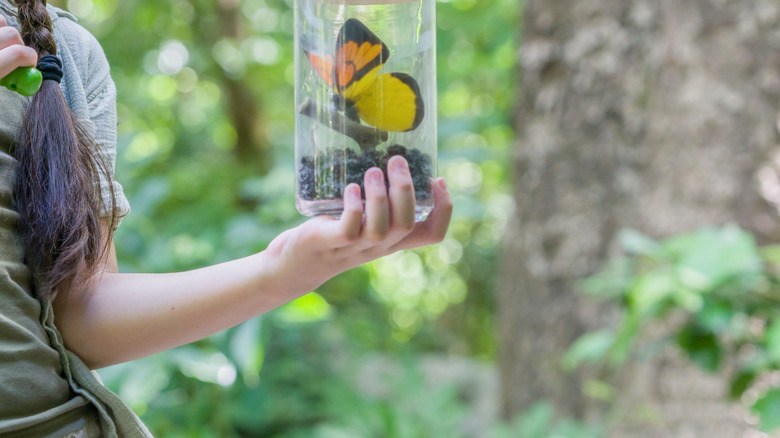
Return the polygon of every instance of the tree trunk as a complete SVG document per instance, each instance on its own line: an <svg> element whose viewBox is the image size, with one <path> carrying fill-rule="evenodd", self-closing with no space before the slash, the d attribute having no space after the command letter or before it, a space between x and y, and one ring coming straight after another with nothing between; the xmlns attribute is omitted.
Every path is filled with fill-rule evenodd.
<svg viewBox="0 0 780 438"><path fill-rule="evenodd" d="M505 415L520 412L536 401L551 400L563 415L587 416L594 404L582 395L583 375L569 375L560 370L560 357L584 330L605 322L604 313L582 303L576 292L577 281L599 269L607 257L618 254L615 235L622 228L634 228L657 238L706 226L734 222L767 240L780 235L775 209L780 191L776 173L766 161L777 145L777 105L780 89L780 5L775 0L526 0L524 15L514 190L518 209L506 240L499 301L500 360ZM661 414L662 431L645 432L644 436L685 436L679 431L705 424L719 436L730 433L723 423L734 419L718 411L717 418L669 420L667 407L677 404L718 403L722 390L709 390L711 382L690 369L680 358L637 366L637 379L623 392L653 404ZM668 392L642 381L652 375L661 382L666 377L689 376Z"/></svg>
<svg viewBox="0 0 780 438"><path fill-rule="evenodd" d="M228 105L227 109L236 132L236 150L237 158L242 161L251 160L256 161L259 174L265 174L271 167L272 160L269 142L265 135L265 127L261 113L260 102L254 93L244 82L244 78L239 79L233 78L223 72L222 76ZM220 0L218 5L221 22L222 37L226 37L234 41L241 41L244 37L241 8L241 0Z"/></svg>

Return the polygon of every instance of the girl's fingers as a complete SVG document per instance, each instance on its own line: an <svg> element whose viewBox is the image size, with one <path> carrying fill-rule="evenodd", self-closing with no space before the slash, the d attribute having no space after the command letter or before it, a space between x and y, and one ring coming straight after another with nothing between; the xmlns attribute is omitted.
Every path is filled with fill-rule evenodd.
<svg viewBox="0 0 780 438"><path fill-rule="evenodd" d="M34 49L20 45L13 45L0 50L0 78L4 77L20 67L32 67L36 65L38 60L38 56Z"/></svg>
<svg viewBox="0 0 780 438"><path fill-rule="evenodd" d="M453 208L453 204L445 183L443 178L439 178L432 183L435 205L425 222L416 224L415 229L399 242L391 247L391 251L396 251L415 248L426 245L441 242L445 236L451 219Z"/></svg>
<svg viewBox="0 0 780 438"><path fill-rule="evenodd" d="M3 49L12 45L24 45L22 38L20 34L15 28L8 26L4 25L0 22L0 49Z"/></svg>
<svg viewBox="0 0 780 438"><path fill-rule="evenodd" d="M302 234L305 240L309 241L312 248L338 250L350 247L360 238L362 223L363 211L360 187L356 184L349 184L344 192L343 211L339 219L326 215L319 215L306 222L303 226L305 230Z"/></svg>
<svg viewBox="0 0 780 438"><path fill-rule="evenodd" d="M359 186L353 183L347 186L344 193L344 209L341 217L338 223L338 229L343 241L340 246L350 244L355 241L360 237L362 225L363 213L363 206L361 190Z"/></svg>
<svg viewBox="0 0 780 438"><path fill-rule="evenodd" d="M8 26L4 17L0 14L0 78L4 77L19 67L34 66L37 64L38 58L37 52L32 48L24 46L22 39L19 33L15 28Z"/></svg>
<svg viewBox="0 0 780 438"><path fill-rule="evenodd" d="M393 231L399 233L399 239L413 230L415 223L415 197L414 186L407 161L402 156L393 156L388 163L388 176L390 184L389 192L390 196L391 227Z"/></svg>
<svg viewBox="0 0 780 438"><path fill-rule="evenodd" d="M366 198L366 211L365 224L362 237L371 243L376 243L385 239L388 234L390 221L388 196L383 173L380 168L371 168L365 174L364 179L364 183Z"/></svg>

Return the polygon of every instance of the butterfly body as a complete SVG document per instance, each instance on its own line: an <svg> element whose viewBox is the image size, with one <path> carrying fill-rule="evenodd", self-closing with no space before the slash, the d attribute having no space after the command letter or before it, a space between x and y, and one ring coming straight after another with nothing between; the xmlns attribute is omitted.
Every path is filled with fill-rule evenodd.
<svg viewBox="0 0 780 438"><path fill-rule="evenodd" d="M346 117L355 122L360 122L360 118L357 107L356 107L354 102L347 100L338 94L332 94L332 101L336 109L344 113Z"/></svg>
<svg viewBox="0 0 780 438"><path fill-rule="evenodd" d="M324 79L334 94L333 101L337 108L354 121L362 121L376 128L388 131L403 132L414 130L420 125L424 116L424 104L418 83L412 76L404 73L379 73L382 67L390 56L389 48L359 20L349 18L341 29L337 40L335 56L330 54L320 55L304 50L315 71Z"/></svg>

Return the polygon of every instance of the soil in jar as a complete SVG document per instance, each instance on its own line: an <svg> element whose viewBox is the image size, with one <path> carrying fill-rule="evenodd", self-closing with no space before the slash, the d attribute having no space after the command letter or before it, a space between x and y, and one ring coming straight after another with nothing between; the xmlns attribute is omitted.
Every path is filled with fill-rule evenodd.
<svg viewBox="0 0 780 438"><path fill-rule="evenodd" d="M385 175L385 184L389 187L387 176L387 163L392 156L399 155L405 158L409 164L414 186L417 201L428 200L431 196L431 179L433 175L433 166L431 157L418 149L409 149L404 146L396 144L386 148L386 150L374 149L359 151L351 149L331 149L317 155L316 159L312 156L303 156L298 167L298 191L301 198L308 201L316 200L339 199L343 197L343 190L348 184L355 183L359 184L365 198L363 182L365 172L372 167L380 168ZM319 179L317 173L320 168Z"/></svg>

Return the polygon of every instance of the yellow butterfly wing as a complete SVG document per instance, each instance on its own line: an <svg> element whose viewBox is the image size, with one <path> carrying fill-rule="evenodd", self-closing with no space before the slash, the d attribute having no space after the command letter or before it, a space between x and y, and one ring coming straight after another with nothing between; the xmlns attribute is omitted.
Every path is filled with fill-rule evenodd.
<svg viewBox="0 0 780 438"><path fill-rule="evenodd" d="M357 78L351 81L348 86L344 87L339 94L347 100L354 103L358 101L361 96L374 85L377 80L381 66L378 66L371 70L363 73L360 78Z"/></svg>
<svg viewBox="0 0 780 438"><path fill-rule="evenodd" d="M352 101L357 110L359 117L369 125L388 131L399 132L411 131L417 128L424 118L424 104L417 81L409 75L402 73L388 73L377 76L374 81L362 88ZM354 86L363 86L359 81Z"/></svg>

